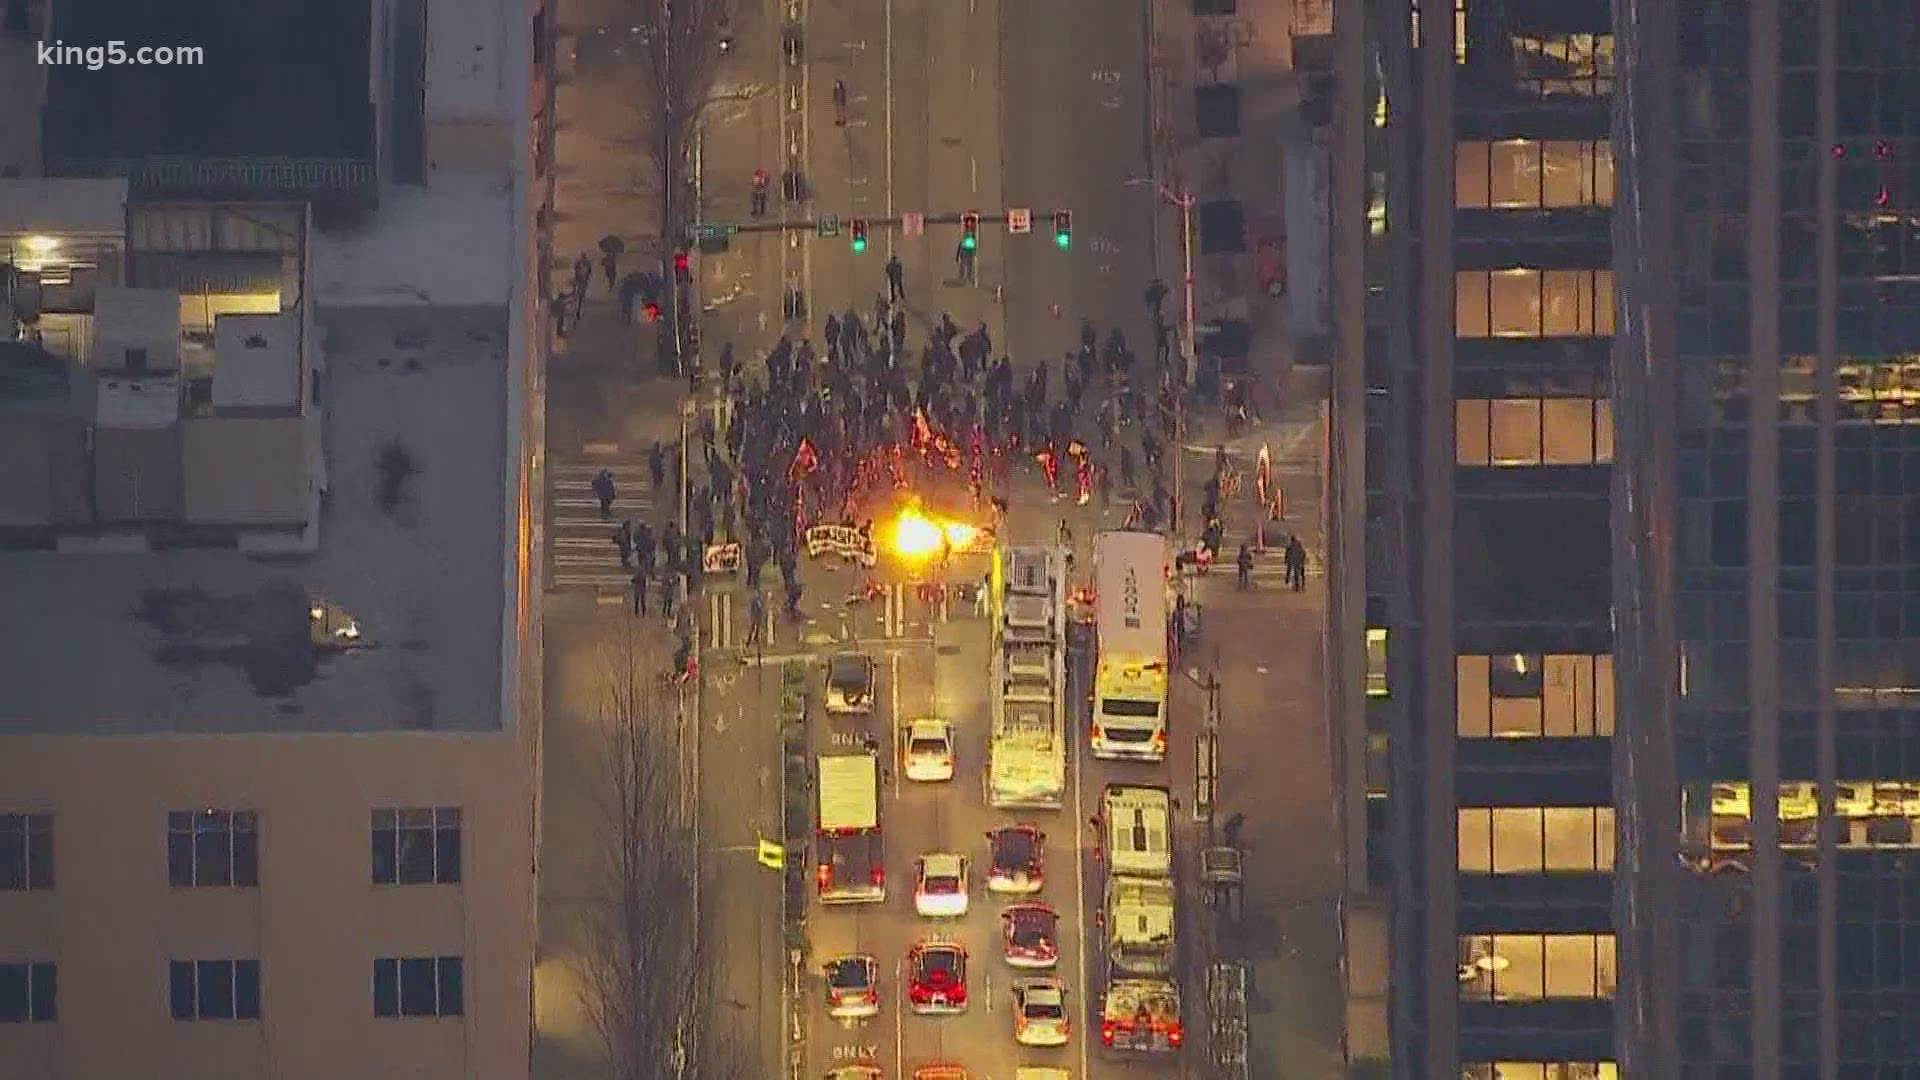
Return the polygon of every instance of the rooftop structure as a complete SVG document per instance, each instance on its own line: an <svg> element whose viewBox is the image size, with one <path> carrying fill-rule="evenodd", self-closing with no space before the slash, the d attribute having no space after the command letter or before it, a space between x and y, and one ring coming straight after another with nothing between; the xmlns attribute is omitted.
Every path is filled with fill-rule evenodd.
<svg viewBox="0 0 1920 1080"><path fill-rule="evenodd" d="M417 310L322 318L329 405L322 433L331 465L324 535L313 558L261 557L234 550L136 550L127 554L5 553L0 558L0 733L228 733L261 731L488 730L501 726L500 641L504 577L502 471L505 467L505 325L501 314Z"/></svg>
<svg viewBox="0 0 1920 1080"><path fill-rule="evenodd" d="M373 114L368 100L372 5L316 0L279 0L271 5L230 0L206 0L186 5L156 5L135 0L66 0L53 6L51 41L84 46L122 40L130 50L144 46L197 47L204 51L201 63L107 65L96 71L84 64L57 64L50 69L44 135L51 172L67 161L158 156L323 158L361 156L372 146Z"/></svg>
<svg viewBox="0 0 1920 1080"><path fill-rule="evenodd" d="M123 0L66 0L56 5L45 39L51 48L76 50L43 67L45 100L39 123L43 169L53 176L123 176L148 196L217 195L232 198L311 198L363 206L377 193L376 110L371 73L376 44L371 5L314 0L285 0L267 5L215 0L174 7ZM412 103L404 130L418 133L426 30L416 24L387 63L394 100ZM104 63L84 51L119 42L131 57L144 48L174 50L168 63Z"/></svg>

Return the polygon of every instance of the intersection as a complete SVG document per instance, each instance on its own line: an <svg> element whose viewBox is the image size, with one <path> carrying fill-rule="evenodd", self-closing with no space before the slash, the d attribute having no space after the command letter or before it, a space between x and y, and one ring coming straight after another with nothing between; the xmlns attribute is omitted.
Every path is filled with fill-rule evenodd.
<svg viewBox="0 0 1920 1080"><path fill-rule="evenodd" d="M1070 675L1082 717L1069 720L1068 802L1061 810L996 811L984 799L989 627L964 603L940 612L903 587L852 603L870 575L829 561L802 560L802 618L765 613L756 631L739 581L711 576L689 607L702 646L697 778L707 872L701 884L702 950L715 971L718 1026L752 1041L753 1076L819 1077L842 1065L875 1064L890 1079L940 1061L1006 1080L1018 1065L1064 1065L1074 1077L1206 1077L1204 954L1214 935L1194 870L1208 830L1192 813L1201 667L1219 668L1229 711L1224 753L1254 763L1255 720L1302 726L1287 742L1324 743L1323 719L1304 711L1265 719L1280 670L1317 688L1319 599L1282 591L1277 556L1256 565L1254 594L1235 595L1230 565L1190 586L1209 616L1204 645L1174 682L1169 757L1157 766L1094 761L1081 735L1092 660L1091 634L1075 636ZM1152 187L1132 181L1151 174L1149 12L1078 0L1048 6L927 0L782 0L741 19L698 145L699 220L748 227L693 256L706 366L726 341L749 373L780 337L816 341L828 312L871 310L890 255L901 259L913 350L944 314L965 331L982 326L1021 373L1071 353L1083 319L1148 339L1143 290L1171 251ZM846 648L871 653L880 665L877 714L857 724L816 714L807 726L807 758L875 736L885 765L886 903L825 907L805 894L784 899L780 875L755 861L761 842L783 831L779 666L801 659L816 678L829 654ZM1107 783L1165 785L1183 805L1176 836L1181 980L1195 1042L1178 1055L1131 1059L1099 1050L1101 868L1088 822ZM552 587L579 597L549 621L549 635L603 636L628 599L610 532L579 488L599 463L622 476L616 524L627 501L659 531L678 502L652 492L641 470L648 441L675 439L686 382L653 378L649 358L642 379L604 389L584 426L550 419ZM1012 1039L1012 973L999 958L999 903L981 887L989 828L1029 822L1048 834L1045 900L1059 912L1071 1034L1063 1049L1022 1048ZM1292 958L1283 982L1257 990L1261 1006L1281 1011L1288 1053L1306 1076L1334 1076L1339 1003L1332 906L1307 882L1257 908L1257 949ZM1331 861L1336 844L1323 777L1273 794L1263 776L1230 762L1222 777L1222 800L1241 799L1270 878L1298 847ZM1094 533L1122 526L1126 498L1080 505L1016 471L1002 542L1052 545L1066 526L1085 578ZM962 1016L926 1017L905 1010L902 963L913 942L945 938L966 946L974 1001ZM970 914L940 926L913 914L914 859L941 849L969 855L976 869ZM957 777L943 784L903 782L895 740L900 724L929 714L953 721L958 747ZM874 1019L845 1023L826 1016L821 962L851 950L877 958L884 1004ZM1318 553L1317 464L1294 455L1289 521ZM982 215L973 282L963 281L955 256L965 212ZM1193 503L1213 449L1192 436L1186 466ZM752 215L750 177L759 168L775 177L765 216ZM1256 660L1258 642L1305 642L1285 665ZM1275 443L1317 449L1307 412ZM791 167L805 177L806 199L785 199L779 179ZM1053 210L1071 211L1071 245L1055 243ZM785 938L781 912L797 905L804 936ZM1010 235L1005 220L1016 209L1031 214L1031 232ZM782 52L783 30L800 28L798 63ZM605 319L591 303L574 347ZM1295 768L1329 772L1319 745ZM588 695L592 688L569 678L549 693ZM1242 537L1252 516L1235 509L1228 527ZM853 221L867 221L865 251L852 244ZM1243 469L1257 444L1231 449Z"/></svg>

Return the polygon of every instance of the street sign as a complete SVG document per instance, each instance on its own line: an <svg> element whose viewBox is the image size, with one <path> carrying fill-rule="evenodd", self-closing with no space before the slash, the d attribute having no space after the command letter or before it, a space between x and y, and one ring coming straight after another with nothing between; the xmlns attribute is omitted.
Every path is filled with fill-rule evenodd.
<svg viewBox="0 0 1920 1080"><path fill-rule="evenodd" d="M728 238L738 231L738 224L719 222L694 222L689 225L689 234L694 241L703 241Z"/></svg>
<svg viewBox="0 0 1920 1080"><path fill-rule="evenodd" d="M1032 225L1031 208L1008 208L1007 213L1007 226L1009 234L1023 234L1030 233Z"/></svg>
<svg viewBox="0 0 1920 1080"><path fill-rule="evenodd" d="M816 222L816 232L819 237L836 237L840 231L840 218L836 215L821 215Z"/></svg>
<svg viewBox="0 0 1920 1080"><path fill-rule="evenodd" d="M923 212L915 211L902 212L902 234L907 237L916 237L924 234L925 224L925 216Z"/></svg>

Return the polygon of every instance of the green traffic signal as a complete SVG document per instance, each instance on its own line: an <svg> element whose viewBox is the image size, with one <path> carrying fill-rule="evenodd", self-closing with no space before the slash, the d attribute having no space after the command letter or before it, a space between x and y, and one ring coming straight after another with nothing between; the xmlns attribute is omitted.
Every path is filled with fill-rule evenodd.
<svg viewBox="0 0 1920 1080"><path fill-rule="evenodd" d="M864 253L867 248L867 242L864 236L855 236L852 241L852 249L855 254Z"/></svg>
<svg viewBox="0 0 1920 1080"><path fill-rule="evenodd" d="M1056 246L1063 250L1069 249L1071 245L1071 233L1063 231L1058 231L1055 236Z"/></svg>
<svg viewBox="0 0 1920 1080"><path fill-rule="evenodd" d="M976 250L978 245L977 237L970 233L963 236L962 245L965 250L970 251Z"/></svg>

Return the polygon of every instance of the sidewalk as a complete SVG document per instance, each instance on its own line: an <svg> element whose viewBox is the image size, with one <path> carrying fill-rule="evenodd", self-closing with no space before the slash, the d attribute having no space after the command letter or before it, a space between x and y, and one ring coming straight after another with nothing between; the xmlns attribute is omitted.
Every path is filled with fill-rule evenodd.
<svg viewBox="0 0 1920 1080"><path fill-rule="evenodd" d="M1208 326L1229 322L1245 322L1249 333L1246 367L1254 385L1253 405L1261 413L1272 413L1303 397L1315 396L1315 380L1296 377L1295 335L1285 322L1285 290L1286 212L1282 187L1284 146L1311 138L1299 117L1299 88L1292 65L1292 0L1239 0L1234 16L1195 16L1191 3L1161 1L1154 5L1157 129L1162 150L1156 171L1164 182L1195 197L1192 241L1196 324L1203 369ZM1237 90L1238 135L1201 134L1195 90L1215 85ZM1178 210L1164 209L1156 251L1160 275L1179 299L1181 287L1181 222ZM1210 207L1226 218L1236 211L1241 219L1243 250L1206 254L1209 229L1202 228ZM1190 417L1218 415L1212 405L1188 411ZM1203 428L1197 423L1189 429L1190 443Z"/></svg>
<svg viewBox="0 0 1920 1080"><path fill-rule="evenodd" d="M1181 658L1180 669L1219 678L1221 719L1216 824L1243 813L1239 844L1245 852L1244 917L1239 927L1212 935L1209 959L1241 959L1249 966L1248 1015L1250 1075L1291 1080L1335 1080L1341 1076L1344 1015L1339 907L1342 884L1322 658L1325 613L1317 404L1295 405L1257 436L1270 441L1275 479L1286 494L1287 517L1279 529L1299 532L1310 553L1306 590L1288 591L1279 580L1277 551L1263 558L1252 592L1238 591L1230 562L1201 580L1195 593L1203 609L1200 635ZM1250 533L1258 502L1246 492L1222 507L1230 552ZM1197 720L1205 714L1205 694L1186 678L1175 680L1176 716ZM1198 500L1198 486L1211 471L1211 453L1188 463L1189 497ZM1229 447L1251 484L1251 467L1242 446ZM1177 785L1191 788L1191 767L1175 771Z"/></svg>

